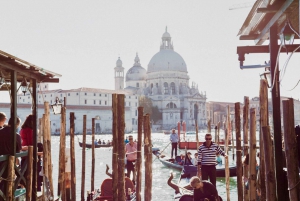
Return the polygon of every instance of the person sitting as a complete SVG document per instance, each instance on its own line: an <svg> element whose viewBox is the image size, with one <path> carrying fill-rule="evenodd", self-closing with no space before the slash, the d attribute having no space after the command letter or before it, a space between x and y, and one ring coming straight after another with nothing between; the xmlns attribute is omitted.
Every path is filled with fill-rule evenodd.
<svg viewBox="0 0 300 201"><path fill-rule="evenodd" d="M97 145L98 145L98 143L97 139L95 139L94 144Z"/></svg>
<svg viewBox="0 0 300 201"><path fill-rule="evenodd" d="M110 140L108 140L107 143L109 146L111 144Z"/></svg>
<svg viewBox="0 0 300 201"><path fill-rule="evenodd" d="M184 165L185 161L185 155L181 154L180 157L181 157L181 161L177 163L180 165Z"/></svg>
<svg viewBox="0 0 300 201"><path fill-rule="evenodd" d="M190 185L194 190L194 201L202 201L206 200L211 201L220 201L216 187L210 182L205 180L202 181L201 178L197 177L198 176L193 176L190 180Z"/></svg>
<svg viewBox="0 0 300 201"><path fill-rule="evenodd" d="M198 164L198 153L197 151L194 155L194 158L192 158L192 162L194 166L197 166Z"/></svg>
<svg viewBox="0 0 300 201"><path fill-rule="evenodd" d="M216 161L218 165L222 165L222 159L220 155L221 154L217 154Z"/></svg>
<svg viewBox="0 0 300 201"><path fill-rule="evenodd" d="M101 140L99 138L98 143L99 144L101 144Z"/></svg>
<svg viewBox="0 0 300 201"><path fill-rule="evenodd" d="M103 140L102 144L106 144L104 140Z"/></svg>

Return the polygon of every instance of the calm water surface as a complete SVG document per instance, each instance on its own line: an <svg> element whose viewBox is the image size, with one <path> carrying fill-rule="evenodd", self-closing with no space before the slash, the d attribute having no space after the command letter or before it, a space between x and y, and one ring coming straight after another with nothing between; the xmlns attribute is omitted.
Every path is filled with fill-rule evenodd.
<svg viewBox="0 0 300 201"><path fill-rule="evenodd" d="M173 200L173 196L174 190L166 184L171 172L173 172L174 177L173 182L177 182L180 172L174 171L164 167L159 160L153 160L156 158L153 157L152 175L153 179L152 190L152 201ZM108 177L105 173L107 163L112 168L112 148L97 148L95 151L95 188L99 190L102 181ZM82 135L75 136L76 181L77 196L75 200L80 200L81 196L81 182L82 152L82 148L79 147L78 140L82 142ZM58 169L59 153L59 136L51 136L52 144L52 152L53 174L54 195L57 195ZM91 173L92 153L91 149L86 149L86 158L85 179L86 177L85 186L85 198L86 196L86 191L91 188ZM154 133L152 136L152 143L154 147L158 147L161 151L169 144L169 135ZM226 186L224 180L226 178L219 178L217 181L217 189L221 197L226 201ZM236 177L230 179L230 196L232 201L237 200L237 196ZM112 134L107 135L95 135L95 138L107 141L112 139ZM168 146L164 152L166 155L170 155L171 146ZM67 147L70 147L70 139L67 135L66 142ZM145 180L142 177L142 199L143 197L144 188L143 188ZM87 143L90 143L92 136L88 134L87 139ZM200 141L204 141L204 136L200 136ZM135 140L137 138L137 134L132 134ZM192 141L193 136L187 137ZM177 154L184 153L183 149ZM192 154L196 152L196 150L191 150Z"/></svg>

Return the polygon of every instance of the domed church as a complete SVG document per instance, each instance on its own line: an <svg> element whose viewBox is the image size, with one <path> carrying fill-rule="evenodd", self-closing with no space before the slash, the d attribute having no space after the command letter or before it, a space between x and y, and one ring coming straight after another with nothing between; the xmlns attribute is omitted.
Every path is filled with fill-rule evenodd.
<svg viewBox="0 0 300 201"><path fill-rule="evenodd" d="M125 78L126 87L124 87L124 68L120 59L117 60L115 70L115 89L118 90L123 89L133 94L144 95L152 100L153 106L157 106L162 115L162 120L154 123L158 129L166 130L177 127L177 121L185 121L188 130L195 130L195 120L197 120L199 128L203 127L206 123L206 93L199 92L197 83L192 82L190 87L189 81L189 77L186 64L181 55L174 51L173 41L171 41L171 37L166 28L165 32L162 36L162 40L160 46L160 51L153 56L147 66L147 70L141 66L140 60L137 53L133 65L127 72Z"/></svg>

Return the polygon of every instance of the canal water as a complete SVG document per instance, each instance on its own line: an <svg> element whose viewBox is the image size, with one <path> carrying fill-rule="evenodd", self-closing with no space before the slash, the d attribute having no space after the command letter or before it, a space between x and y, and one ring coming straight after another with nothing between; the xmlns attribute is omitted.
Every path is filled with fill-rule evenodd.
<svg viewBox="0 0 300 201"><path fill-rule="evenodd" d="M173 172L174 177L173 182L177 182L180 172L169 169L163 166L159 160L155 160L155 157L153 157L152 175L153 179L152 186L152 201L173 200L174 190L166 184L171 172ZM107 163L111 169L112 165L112 148L97 148L95 151L95 188L99 189L102 181L109 177L105 174L106 168ZM81 194L81 178L82 170L81 172L82 160L82 149L79 145L77 140L82 141L82 135L76 135L75 139L76 185L76 200L80 200ZM59 136L51 136L51 142L53 170L53 176L54 194L57 198L58 166L59 156ZM92 153L92 149L86 149L86 158L85 179L86 177L85 186L85 198L86 196L86 191L91 188L91 173ZM157 147L163 150L169 143L169 136L161 133L152 133L152 141L153 147ZM217 189L221 197L226 201L226 189L225 178L217 178ZM230 199L233 201L237 200L236 176L232 178L230 178ZM105 141L112 140L112 134L106 135L95 135L95 139L100 139ZM165 155L170 155L171 148L170 145L164 151ZM143 197L145 180L142 177L142 199ZM67 147L70 147L70 139L68 135L66 138L66 143ZM87 135L87 143L91 143L92 135ZM200 136L200 141L204 141L204 135ZM183 150L177 150L179 151L178 155L185 152ZM137 134L132 134L135 140L137 138ZM192 156L197 150L191 150ZM189 140L193 139L193 136L188 136ZM229 160L229 164L234 163L234 161ZM143 169L144 174L144 163L142 163ZM224 164L224 157L223 162Z"/></svg>

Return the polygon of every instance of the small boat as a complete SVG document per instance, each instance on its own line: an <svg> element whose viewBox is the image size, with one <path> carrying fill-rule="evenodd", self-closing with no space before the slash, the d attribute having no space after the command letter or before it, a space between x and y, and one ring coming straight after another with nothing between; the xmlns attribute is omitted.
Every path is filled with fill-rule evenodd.
<svg viewBox="0 0 300 201"><path fill-rule="evenodd" d="M187 130L186 135L196 135L196 131L188 131Z"/></svg>
<svg viewBox="0 0 300 201"><path fill-rule="evenodd" d="M111 144L95 144L95 148L107 147L111 147L113 145ZM86 148L92 148L92 144L87 144L86 142ZM81 142L79 142L79 146L82 147L83 145L83 143Z"/></svg>
<svg viewBox="0 0 300 201"><path fill-rule="evenodd" d="M183 166L177 163L181 161L180 156L176 156L175 159L171 158L165 158L163 154L162 156L161 153L160 153L158 148L152 148L152 152L162 164L168 168L171 168L175 170L182 171Z"/></svg>

